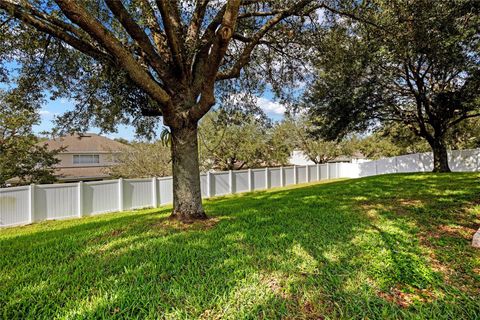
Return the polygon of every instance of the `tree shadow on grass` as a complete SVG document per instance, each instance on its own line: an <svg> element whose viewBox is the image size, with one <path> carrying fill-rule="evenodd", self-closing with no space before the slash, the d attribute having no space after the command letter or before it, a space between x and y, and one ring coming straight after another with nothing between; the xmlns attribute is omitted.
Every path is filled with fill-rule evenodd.
<svg viewBox="0 0 480 320"><path fill-rule="evenodd" d="M466 206L475 198L476 189L457 192L456 185L474 185L475 176L399 175L376 177L215 199L206 203L206 208L217 223L206 228L200 224L185 228L167 222L168 209L91 218L85 221L63 222L52 231L46 227L35 233L0 238L1 260L0 317L15 318L67 317L72 318L227 318L316 318L324 316L336 318L353 318L412 317L422 311L426 317L453 315L459 318L471 316L477 306L466 296L455 298L447 293L427 299L414 292L421 300L407 302L389 294L394 290L441 290L446 286L440 274L435 271L417 238L418 228L426 222L419 208L428 212L431 204L426 200L437 193L445 195L437 202L449 209L451 204ZM399 199L421 201L411 215L403 216L389 209L372 211L365 203L397 206Z"/></svg>

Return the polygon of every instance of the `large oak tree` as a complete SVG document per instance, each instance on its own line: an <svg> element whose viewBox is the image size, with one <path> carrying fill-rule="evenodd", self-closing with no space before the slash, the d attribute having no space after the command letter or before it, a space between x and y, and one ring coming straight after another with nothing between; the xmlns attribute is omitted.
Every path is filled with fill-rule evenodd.
<svg viewBox="0 0 480 320"><path fill-rule="evenodd" d="M480 116L480 6L478 1L467 0L451 1L419 0L375 0L370 3L376 9L369 11L365 19L371 23L360 23L346 19L337 19L319 47L320 53L317 60L318 79L308 94L306 99L312 115L321 120L320 134L336 140L350 131L363 131L383 125L400 124L428 142L433 152L435 172L448 172L447 139L449 134L465 120Z"/></svg>
<svg viewBox="0 0 480 320"><path fill-rule="evenodd" d="M93 124L106 131L113 131L118 123L134 124L140 132L149 133L159 117L163 117L163 123L170 128L172 139L171 148L173 163L174 216L184 220L206 218L201 200L198 161L197 122L216 104L216 96L243 86L264 87L268 81L275 90L281 90L280 80L287 80L292 83L298 80L296 71L302 71L302 50L311 38L304 35L312 32L318 22L318 9L338 11L347 8L338 6L338 1L298 0L93 0L84 1L62 0L0 0L1 32L0 53L3 59L20 65L20 77L23 82L35 82L37 90L49 90L53 97L66 97L76 102L75 110L64 114L59 123L71 129L82 130ZM0 70L4 77L9 66Z"/></svg>

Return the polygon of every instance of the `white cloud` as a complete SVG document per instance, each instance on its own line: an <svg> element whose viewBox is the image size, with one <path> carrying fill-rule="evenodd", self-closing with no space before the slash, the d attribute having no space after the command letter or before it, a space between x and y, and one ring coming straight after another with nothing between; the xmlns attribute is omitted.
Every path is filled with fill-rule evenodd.
<svg viewBox="0 0 480 320"><path fill-rule="evenodd" d="M47 110L40 110L39 113L41 116L51 116L52 114L53 113Z"/></svg>
<svg viewBox="0 0 480 320"><path fill-rule="evenodd" d="M60 115L57 113L55 113L45 109L43 109L39 111L39 115L44 118L50 118L56 116Z"/></svg>
<svg viewBox="0 0 480 320"><path fill-rule="evenodd" d="M285 106L280 103L272 101L266 98L262 97L258 97L257 100L257 104L265 113L269 114L284 115L284 114L286 110Z"/></svg>

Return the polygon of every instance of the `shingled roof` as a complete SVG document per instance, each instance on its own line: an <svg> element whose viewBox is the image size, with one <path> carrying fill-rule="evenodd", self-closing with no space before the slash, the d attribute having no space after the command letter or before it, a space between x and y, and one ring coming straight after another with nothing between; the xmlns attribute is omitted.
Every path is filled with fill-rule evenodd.
<svg viewBox="0 0 480 320"><path fill-rule="evenodd" d="M83 134L75 134L57 138L40 143L43 145L47 145L49 150L64 148L64 153L98 152L96 153L109 152L120 152L129 147L124 144L96 134L90 133Z"/></svg>

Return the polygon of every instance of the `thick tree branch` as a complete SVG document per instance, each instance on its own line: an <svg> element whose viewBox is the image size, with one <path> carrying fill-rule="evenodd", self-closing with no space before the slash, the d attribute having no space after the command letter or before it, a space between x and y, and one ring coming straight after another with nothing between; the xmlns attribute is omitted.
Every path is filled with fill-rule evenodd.
<svg viewBox="0 0 480 320"><path fill-rule="evenodd" d="M14 4L7 0L0 0L0 8L6 11L16 18L44 33L48 34L68 44L83 53L96 59L113 62L113 58L106 53L101 51L89 43L70 34L61 29L54 24L44 18L41 19L33 14L30 9Z"/></svg>
<svg viewBox="0 0 480 320"><path fill-rule="evenodd" d="M167 72L166 62L158 55L150 39L147 35L134 20L121 1L115 0L105 0L105 2L112 12L132 38L136 41L139 46L145 53L149 63L155 70L164 82L168 82L169 78Z"/></svg>
<svg viewBox="0 0 480 320"><path fill-rule="evenodd" d="M256 46L257 46L263 37L272 29L286 17L290 16L299 12L312 2L312 0L302 0L297 3L291 7L278 13L270 19L251 37L251 41L247 44L243 51L240 55L236 63L232 66L230 70L223 72L218 73L217 80L225 80L235 78L240 76L241 71L244 67L250 60L251 55Z"/></svg>
<svg viewBox="0 0 480 320"><path fill-rule="evenodd" d="M167 42L166 35L162 31L155 13L154 9L151 4L149 0L140 0L140 6L146 18L146 23L151 33L156 46L158 51L163 58L164 61L169 61L171 58L170 52L167 46Z"/></svg>
<svg viewBox="0 0 480 320"><path fill-rule="evenodd" d="M223 17L221 27L217 30L216 39L209 51L208 57L203 62L204 79L201 81L196 80L201 83L201 96L199 100L198 106L190 111L191 116L195 119L199 119L212 107L215 102L214 93L214 87L216 79L216 75L220 67L222 61L228 48L229 43L233 36L237 21L241 0L228 0ZM198 85L199 83L194 84Z"/></svg>
<svg viewBox="0 0 480 320"><path fill-rule="evenodd" d="M177 1L173 0L168 1L164 0L157 0L156 3L159 9L160 13L162 17L163 24L167 39L168 45L170 49L172 55L172 59L174 63L176 68L179 72L179 76L185 78L186 74L184 68L184 64L185 60L183 54L184 51L181 19L178 10L178 5Z"/></svg>
<svg viewBox="0 0 480 320"><path fill-rule="evenodd" d="M205 16L207 7L210 0L198 0L187 32L186 42L189 47L194 48L196 47L196 43L199 37L200 29Z"/></svg>
<svg viewBox="0 0 480 320"><path fill-rule="evenodd" d="M126 50L120 41L112 35L110 31L106 28L95 18L90 14L79 4L71 0L55 0L65 15L74 23L78 25L87 32L113 56L123 69L127 71L131 79L161 105L167 105L170 101L170 97L166 91L162 89L160 85L153 79L135 59L130 52Z"/></svg>
<svg viewBox="0 0 480 320"><path fill-rule="evenodd" d="M449 123L448 126L449 128L452 127L461 122L464 120L471 118L478 117L480 117L480 113L477 113L473 114L468 114L464 115L457 119Z"/></svg>

